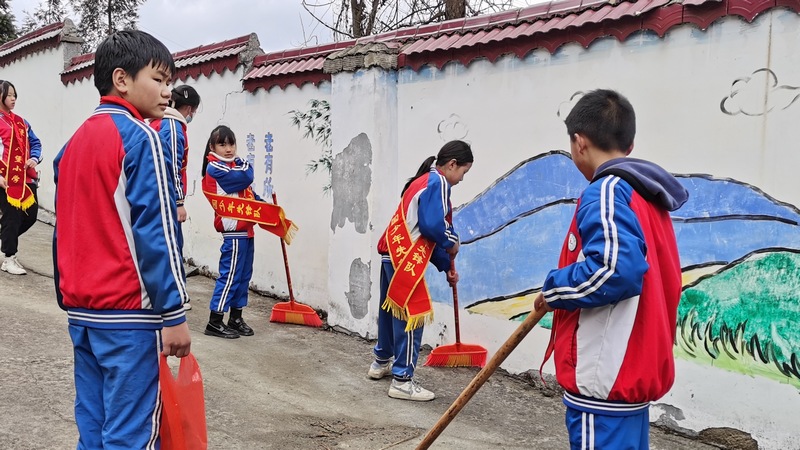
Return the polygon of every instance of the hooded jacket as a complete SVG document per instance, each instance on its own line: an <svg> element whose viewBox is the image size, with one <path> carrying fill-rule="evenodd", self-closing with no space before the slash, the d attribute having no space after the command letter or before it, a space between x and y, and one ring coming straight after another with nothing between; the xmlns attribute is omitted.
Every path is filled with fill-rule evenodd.
<svg viewBox="0 0 800 450"><path fill-rule="evenodd" d="M549 306L555 309L551 339L545 360L555 351L556 377L565 391L564 404L581 411L610 415L636 414L667 393L674 381L673 343L675 338L677 309L682 287L681 270L676 241L669 212L677 209L688 200L688 193L676 179L662 168L652 163L632 158L618 158L605 163L598 168L590 184L581 196L561 252L558 269L550 272L543 285L543 295Z"/></svg>

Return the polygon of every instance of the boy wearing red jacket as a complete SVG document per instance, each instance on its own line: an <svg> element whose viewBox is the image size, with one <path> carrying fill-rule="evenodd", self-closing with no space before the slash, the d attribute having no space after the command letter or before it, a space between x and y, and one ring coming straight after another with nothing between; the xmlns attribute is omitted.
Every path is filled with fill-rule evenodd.
<svg viewBox="0 0 800 450"><path fill-rule="evenodd" d="M56 225L54 235L55 284L59 305L66 310L74 349L75 413L80 449L158 449L162 400L158 382L159 354L182 357L189 355L191 340L183 306L187 295L177 237L176 197L174 177L157 134L143 119L162 117L170 98L168 84L175 68L171 54L163 44L145 32L131 30L112 33L96 49L93 80L101 96L99 106L69 140L54 161L56 189Z"/></svg>
<svg viewBox="0 0 800 450"><path fill-rule="evenodd" d="M677 209L688 200L688 193L672 175L653 163L626 157L632 151L635 132L635 112L627 99L613 90L596 90L583 95L566 119L573 162L590 183L580 198L561 253L558 270L550 271L534 304L535 309L555 310L550 344L546 352L545 362L554 351L557 381L565 389L566 421L572 449L649 449L649 404L667 393L674 381L673 343L675 338L677 309L681 291L681 270L676 241L669 212Z"/></svg>

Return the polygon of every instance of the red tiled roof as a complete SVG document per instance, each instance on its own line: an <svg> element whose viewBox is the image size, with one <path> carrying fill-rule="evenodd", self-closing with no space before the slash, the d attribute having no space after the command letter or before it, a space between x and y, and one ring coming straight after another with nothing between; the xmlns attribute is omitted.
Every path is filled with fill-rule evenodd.
<svg viewBox="0 0 800 450"><path fill-rule="evenodd" d="M59 22L38 29L24 35L14 40L7 42L0 46L0 67L5 66L16 60L45 49L58 46L61 41L62 33L65 27L65 23Z"/></svg>
<svg viewBox="0 0 800 450"><path fill-rule="evenodd" d="M327 44L316 47L281 51L257 57L254 61L252 70L244 76L243 81L245 90L253 92L259 88L269 89L273 86L277 85L283 88L290 84L294 84L299 87L308 82L316 84L330 80L330 74L323 73L323 64L326 57L332 53L352 46L352 41ZM264 79L269 79L269 85L262 83Z"/></svg>
<svg viewBox="0 0 800 450"><path fill-rule="evenodd" d="M610 35L622 41L635 32L649 29L662 38L669 29L688 22L704 29L723 16L736 15L751 23L758 14L775 7L784 7L800 12L800 0L685 0L678 2L671 0L632 0L628 1L590 0L560 0L504 12L403 29L365 38L337 43L337 50L369 42L397 42L403 45L398 56L398 67L408 67L416 71L426 63L440 68L450 61L457 61L465 65L477 58L486 58L493 62L503 54L513 54L521 58L537 48L542 48L552 53L566 43L576 42L585 47L598 38ZM321 61L335 50L328 49L330 45L266 55L256 60L254 69L245 76L245 89L252 92L259 88L316 82L322 78ZM304 60L306 64L294 64Z"/></svg>
<svg viewBox="0 0 800 450"><path fill-rule="evenodd" d="M225 70L234 71L239 65L244 63L240 57L244 51L258 49L258 41L255 33L222 42L200 46L173 54L175 61L176 69L175 80L185 80L190 77L197 78L202 74L207 77L212 73L222 74ZM94 53L77 56L72 59L69 66L61 73L62 82L66 84L91 77L93 72Z"/></svg>

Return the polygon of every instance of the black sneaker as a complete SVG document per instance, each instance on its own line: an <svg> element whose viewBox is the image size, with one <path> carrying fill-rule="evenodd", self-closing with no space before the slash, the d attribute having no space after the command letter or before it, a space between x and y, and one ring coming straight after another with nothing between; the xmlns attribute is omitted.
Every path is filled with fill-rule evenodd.
<svg viewBox="0 0 800 450"><path fill-rule="evenodd" d="M239 335L246 336L253 336L254 332L252 328L247 325L242 318L236 318L228 321L228 327L236 331Z"/></svg>
<svg viewBox="0 0 800 450"><path fill-rule="evenodd" d="M204 334L217 337L228 339L235 339L240 337L240 334L234 329L227 326L223 323L215 323L209 322L205 329Z"/></svg>

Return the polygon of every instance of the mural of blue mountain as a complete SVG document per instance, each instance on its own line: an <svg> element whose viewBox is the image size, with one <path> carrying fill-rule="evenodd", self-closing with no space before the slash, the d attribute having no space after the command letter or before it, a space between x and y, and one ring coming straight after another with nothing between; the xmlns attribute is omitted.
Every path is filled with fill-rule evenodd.
<svg viewBox="0 0 800 450"><path fill-rule="evenodd" d="M779 202L755 187L734 180L724 179L714 179L707 175L677 175L678 179L689 192L689 200L678 210L671 214L674 220L700 220L717 219L729 217L743 216L755 219L778 220L796 224L800 223L800 210L791 205Z"/></svg>
<svg viewBox="0 0 800 450"><path fill-rule="evenodd" d="M800 249L800 226L777 221L752 220L744 219L723 220L700 222L673 222L679 249L682 268L712 264L727 264L755 251L766 248Z"/></svg>
<svg viewBox="0 0 800 450"><path fill-rule="evenodd" d="M574 202L588 183L577 170L566 152L556 151L535 157L520 164L472 200L455 210L453 220L463 244L456 264L461 278L459 285L460 306L464 307L489 299L509 297L540 288L548 271L556 266L566 230L574 212ZM756 188L731 179L714 179L707 175L679 175L678 179L689 192L690 200L672 215L683 268L713 264L727 264L755 251L766 248L800 249L800 209L778 201ZM451 303L452 293L443 276L431 267L426 275L434 301Z"/></svg>
<svg viewBox="0 0 800 450"><path fill-rule="evenodd" d="M463 243L469 243L495 232L515 220L547 205L567 199L577 199L588 183L575 167L570 157L565 152L555 151L536 156L523 162L504 175L482 193L466 204L456 209L454 213L454 225L460 236Z"/></svg>

